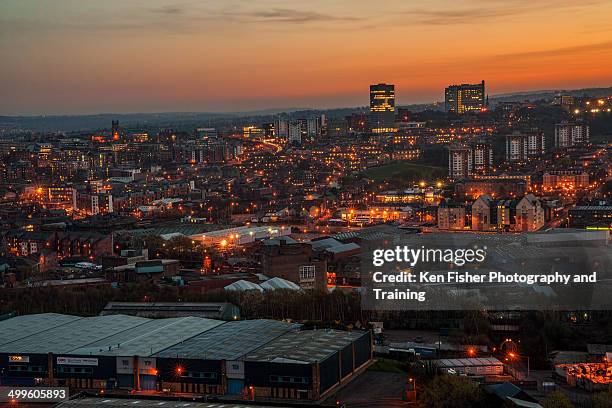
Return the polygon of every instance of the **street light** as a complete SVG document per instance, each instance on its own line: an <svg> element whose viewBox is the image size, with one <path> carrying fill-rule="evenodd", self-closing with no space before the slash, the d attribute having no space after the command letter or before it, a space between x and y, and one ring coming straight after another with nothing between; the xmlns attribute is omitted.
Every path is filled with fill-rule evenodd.
<svg viewBox="0 0 612 408"><path fill-rule="evenodd" d="M414 378L410 377L408 379L408 383L409 383L412 389L407 392L409 393L411 392L414 393L414 402L418 401L417 400L416 384L416 380Z"/></svg>
<svg viewBox="0 0 612 408"><path fill-rule="evenodd" d="M511 352L510 351L507 355L509 360L517 360L521 358L525 358L527 361L527 379L529 378L530 374L530 361L529 356L522 356L517 353Z"/></svg>

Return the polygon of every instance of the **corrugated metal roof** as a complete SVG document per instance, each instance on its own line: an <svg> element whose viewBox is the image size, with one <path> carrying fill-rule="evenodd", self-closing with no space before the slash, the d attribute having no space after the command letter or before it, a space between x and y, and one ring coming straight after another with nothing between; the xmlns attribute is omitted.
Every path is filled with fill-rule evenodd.
<svg viewBox="0 0 612 408"><path fill-rule="evenodd" d="M365 332L348 332L336 330L327 329L323 330L307 330L287 333L264 345L246 356L246 360L257 361L277 361L288 360L305 363L322 362L334 353L342 349L361 337L368 334Z"/></svg>
<svg viewBox="0 0 612 408"><path fill-rule="evenodd" d="M69 354L83 355L91 354L102 355L131 356L135 355L144 356L149 356L172 346L179 342L223 324L223 321L195 317L168 318L151 320L145 323L73 350Z"/></svg>
<svg viewBox="0 0 612 408"><path fill-rule="evenodd" d="M18 316L6 320L0 321L0 345L16 341L34 334L48 330L77 320L82 319L82 317L69 315L65 315L53 313L45 313L43 314L37 314Z"/></svg>
<svg viewBox="0 0 612 408"><path fill-rule="evenodd" d="M577 206L573 208L570 208L570 211L612 211L612 206L607 205L609 206Z"/></svg>
<svg viewBox="0 0 612 408"><path fill-rule="evenodd" d="M204 359L221 360L238 360L251 351L290 331L299 329L301 325L270 320L245 320L228 322L209 331L204 332L176 345L155 354L155 357Z"/></svg>
<svg viewBox="0 0 612 408"><path fill-rule="evenodd" d="M146 323L149 319L132 316L120 315L110 315L77 319L44 331L38 331L34 334L0 346L0 352L33 353L45 352L60 353L67 353L75 349L136 326ZM3 324L8 321L2 321L0 325L0 332L3 332Z"/></svg>
<svg viewBox="0 0 612 408"><path fill-rule="evenodd" d="M437 365L442 368L465 367L487 366L494 365L503 365L503 363L497 359L492 357L484 357L480 358L474 358L452 359L446 359L436 360Z"/></svg>
<svg viewBox="0 0 612 408"><path fill-rule="evenodd" d="M90 398L76 399L65 401L56 406L58 408L121 408L148 407L171 408L274 408L269 406L237 403L203 402L163 400L145 399L135 399L131 398L127 399L111 398ZM283 406L275 405L275 408L288 408Z"/></svg>

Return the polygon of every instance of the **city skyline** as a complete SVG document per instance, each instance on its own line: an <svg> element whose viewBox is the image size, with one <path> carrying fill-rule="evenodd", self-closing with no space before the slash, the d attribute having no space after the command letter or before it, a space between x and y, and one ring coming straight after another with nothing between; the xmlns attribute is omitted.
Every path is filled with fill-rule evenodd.
<svg viewBox="0 0 612 408"><path fill-rule="evenodd" d="M566 89L612 85L612 75L607 68L612 60L612 44L606 23L612 4L595 0L584 3L543 1L535 4L522 0L488 2L486 8L471 0L454 3L440 2L424 4L392 2L374 6L367 2L336 3L312 2L307 3L267 1L250 4L239 2L192 2L170 1L83 3L68 0L44 4L31 1L6 1L1 4L0 44L6 57L0 83L6 94L0 103L0 115L72 114L182 111L225 112L299 108L331 108L368 105L366 86L383 81L397 86L397 105L443 101L445 86L457 83L475 83L486 78L488 94L548 89ZM569 23L581 30L558 30Z"/></svg>
<svg viewBox="0 0 612 408"><path fill-rule="evenodd" d="M0 405L40 404L62 408L149 406L204 408L281 406L361 408L366 407L454 408L458 407L609 408L612 397L612 133L612 2L608 0L390 0L376 3L364 0L52 0L0 0L0 369Z"/></svg>

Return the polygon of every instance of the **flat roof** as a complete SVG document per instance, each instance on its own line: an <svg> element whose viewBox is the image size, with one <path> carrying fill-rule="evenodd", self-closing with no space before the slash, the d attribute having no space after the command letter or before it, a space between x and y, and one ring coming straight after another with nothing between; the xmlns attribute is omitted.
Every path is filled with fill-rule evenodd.
<svg viewBox="0 0 612 408"><path fill-rule="evenodd" d="M38 330L33 334L11 342L0 345L0 352L33 353L67 353L75 349L142 324L150 320L141 317L121 315L109 315L84 318L78 318L65 324L58 325L43 331ZM26 316L22 316L0 322L0 332L5 332L5 324L11 325L10 320L19 319Z"/></svg>
<svg viewBox="0 0 612 408"><path fill-rule="evenodd" d="M307 330L287 333L264 345L246 356L246 360L255 361L304 363L321 362L336 352L344 348L368 333L366 332L350 332L328 329L322 330Z"/></svg>
<svg viewBox="0 0 612 408"><path fill-rule="evenodd" d="M220 311L227 307L235 306L231 303L227 302L218 302L220 303L208 302L201 303L193 302L108 302L104 308L104 311L112 311L113 309L130 310L142 310L183 311Z"/></svg>
<svg viewBox="0 0 612 408"><path fill-rule="evenodd" d="M607 205L605 206L577 206L573 208L570 208L570 211L612 211L612 205Z"/></svg>
<svg viewBox="0 0 612 408"><path fill-rule="evenodd" d="M127 399L113 398L99 398L87 397L87 398L68 400L56 405L57 408L121 408L148 407L171 408L288 408L283 406L275 405L274 407L261 405L244 404L234 402L230 403L226 402L202 402L182 401L155 399L135 399L131 398Z"/></svg>
<svg viewBox="0 0 612 408"><path fill-rule="evenodd" d="M119 314L127 314L152 318L155 317L180 317L189 316L215 318L221 318L223 314L228 313L239 314L239 308L231 303L227 302L223 303L218 303L160 302L108 302L100 314L100 315Z"/></svg>
<svg viewBox="0 0 612 408"><path fill-rule="evenodd" d="M255 234L263 232L269 232L272 230L289 229L285 226L254 226L241 226L209 231L204 233L191 235L192 237L195 235L202 235L208 238L215 237L223 237L229 234L248 235L251 233Z"/></svg>
<svg viewBox="0 0 612 408"><path fill-rule="evenodd" d="M204 332L189 339L155 354L155 357L223 360L240 360L244 355L273 340L279 336L292 330L300 329L300 324L286 323L273 320L260 320L253 320L231 321L217 327L213 330Z"/></svg>
<svg viewBox="0 0 612 408"><path fill-rule="evenodd" d="M264 319L252 320L223 321L192 316L156 319L117 314L91 317L82 317L53 314L37 314L11 318L0 322L0 353L77 355L102 356L149 356L163 358L199 359L210 360L249 360L254 361L308 363L322 361L368 333L366 332L348 332L328 329L300 331L301 324Z"/></svg>
<svg viewBox="0 0 612 408"><path fill-rule="evenodd" d="M452 359L444 359L436 360L437 365L442 368L465 367L487 366L496 365L496 366L504 364L497 359L492 357L484 357L480 358L474 358Z"/></svg>
<svg viewBox="0 0 612 408"><path fill-rule="evenodd" d="M172 346L177 343L225 323L223 321L190 316L185 317L158 319L152 320L73 350L68 354L85 355L90 355L139 356L149 356Z"/></svg>
<svg viewBox="0 0 612 408"><path fill-rule="evenodd" d="M16 341L29 336L81 319L83 317L69 315L65 315L53 313L45 313L41 314L35 314L19 316L0 321L0 345Z"/></svg>

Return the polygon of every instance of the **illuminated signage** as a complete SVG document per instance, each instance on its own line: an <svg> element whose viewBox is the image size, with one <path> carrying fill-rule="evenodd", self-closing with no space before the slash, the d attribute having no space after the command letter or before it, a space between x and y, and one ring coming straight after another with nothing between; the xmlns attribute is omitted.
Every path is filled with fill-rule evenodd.
<svg viewBox="0 0 612 408"><path fill-rule="evenodd" d="M70 357L57 357L57 364L62 365L69 365L92 366L98 366L98 358L92 358Z"/></svg>
<svg viewBox="0 0 612 408"><path fill-rule="evenodd" d="M29 361L29 356L13 355L9 355L8 358L9 362L14 363L28 363Z"/></svg>

